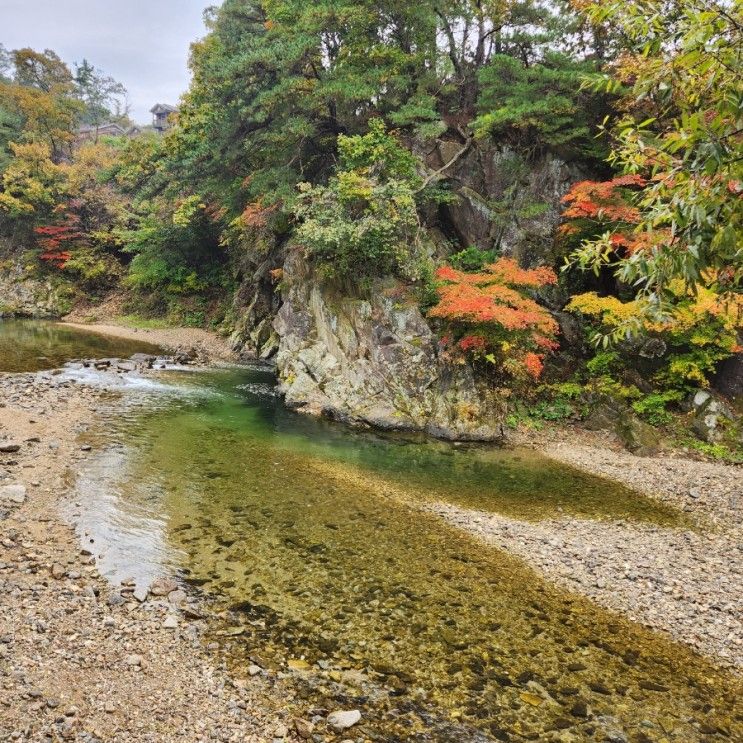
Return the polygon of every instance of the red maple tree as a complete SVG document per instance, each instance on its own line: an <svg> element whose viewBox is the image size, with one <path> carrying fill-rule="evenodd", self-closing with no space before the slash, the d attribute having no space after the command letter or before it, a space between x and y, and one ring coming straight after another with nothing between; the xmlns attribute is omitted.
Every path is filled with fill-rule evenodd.
<svg viewBox="0 0 743 743"><path fill-rule="evenodd" d="M442 282L438 288L439 302L429 311L429 317L444 320L452 333L443 342L449 349L494 363L511 376L537 378L541 375L546 354L558 347L555 338L559 327L547 309L541 306L528 292L557 282L557 276L551 268L521 269L514 259L502 258L477 273L466 273L445 265L437 271L437 278Z"/></svg>

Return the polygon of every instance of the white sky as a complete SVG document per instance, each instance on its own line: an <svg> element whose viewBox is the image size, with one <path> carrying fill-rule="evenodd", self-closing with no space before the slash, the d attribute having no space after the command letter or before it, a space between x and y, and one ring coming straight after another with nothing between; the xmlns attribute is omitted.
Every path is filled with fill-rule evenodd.
<svg viewBox="0 0 743 743"><path fill-rule="evenodd" d="M219 0L100 0L0 0L0 42L8 49L30 47L38 50L53 49L71 66L84 58L125 85L129 93L132 119L140 123L147 123L151 120L150 108L157 102L177 104L179 96L188 88L189 76L187 65L190 43L204 35L203 12L207 6L219 4Z"/></svg>

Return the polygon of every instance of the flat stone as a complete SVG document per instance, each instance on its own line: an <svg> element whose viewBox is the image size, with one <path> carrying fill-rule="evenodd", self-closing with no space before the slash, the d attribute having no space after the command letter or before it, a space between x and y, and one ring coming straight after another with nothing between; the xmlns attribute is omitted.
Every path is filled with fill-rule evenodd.
<svg viewBox="0 0 743 743"><path fill-rule="evenodd" d="M350 728L356 724L361 720L361 713L357 710L350 710L346 711L334 711L328 715L327 720L329 726L338 732L343 731Z"/></svg>
<svg viewBox="0 0 743 743"><path fill-rule="evenodd" d="M163 622L162 627L168 629L176 629L178 626L178 622L177 618L173 615L168 615Z"/></svg>
<svg viewBox="0 0 743 743"><path fill-rule="evenodd" d="M0 486L0 501L4 501L20 505L24 503L26 499L26 486L19 484Z"/></svg>
<svg viewBox="0 0 743 743"><path fill-rule="evenodd" d="M16 443L2 443L0 446L0 453L14 453L20 451L21 445Z"/></svg>

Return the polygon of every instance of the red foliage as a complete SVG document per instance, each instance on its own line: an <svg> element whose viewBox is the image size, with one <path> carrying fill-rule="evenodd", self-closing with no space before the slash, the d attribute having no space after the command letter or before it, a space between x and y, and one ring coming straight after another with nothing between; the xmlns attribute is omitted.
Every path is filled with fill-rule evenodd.
<svg viewBox="0 0 743 743"><path fill-rule="evenodd" d="M539 288L557 282L557 276L550 268L522 269L513 259L502 258L475 274L459 271L447 265L437 270L437 278L443 283L438 287L439 301L429 312L429 316L441 319L458 326L474 325L483 328L482 332L464 334L456 344L457 350L482 356L490 349L521 361L528 376L538 376L541 372L544 355L558 347L554 337L558 331L557 323L547 310L526 294L525 290Z"/></svg>
<svg viewBox="0 0 743 743"><path fill-rule="evenodd" d="M458 346L461 351L484 351L488 345L486 339L481 336L475 335L467 335L460 339Z"/></svg>
<svg viewBox="0 0 743 743"><path fill-rule="evenodd" d="M73 242L80 239L84 236L68 223L61 225L50 225L35 227L34 232L37 237L37 243L43 250L39 258L59 269L63 269L72 256L68 248Z"/></svg>
<svg viewBox="0 0 743 743"><path fill-rule="evenodd" d="M563 214L565 219L586 219L596 222L604 223L611 222L621 222L631 224L638 224L640 217L639 211L628 203L620 189L630 187L644 187L647 182L644 178L638 175L624 175L605 182L583 181L575 184L563 198L562 202L568 205Z"/></svg>

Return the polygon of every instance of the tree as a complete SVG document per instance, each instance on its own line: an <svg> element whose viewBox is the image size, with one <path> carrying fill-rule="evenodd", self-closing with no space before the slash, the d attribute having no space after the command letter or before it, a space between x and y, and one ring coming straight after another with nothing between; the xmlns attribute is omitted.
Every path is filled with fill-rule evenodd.
<svg viewBox="0 0 743 743"><path fill-rule="evenodd" d="M628 198L637 213L633 230L634 249L617 254L615 235L610 231L588 240L571 255L572 264L588 270L610 264L620 281L635 288L642 296L642 313L662 313L666 305L674 302L676 281L680 280L692 293L705 287L723 294L743 292L743 95L740 83L741 60L743 53L743 6L721 0L679 0L671 4L658 0L612 0L597 2L583 0L577 4L594 24L612 24L620 29L630 47L610 72L596 80L595 85L609 90L628 89L621 108L626 112L613 128L614 142L610 161L622 174L643 179L645 186Z"/></svg>
<svg viewBox="0 0 743 743"><path fill-rule="evenodd" d="M429 317L444 320L452 335L449 341L458 353L471 355L494 365L499 370L516 379L537 378L541 375L546 354L558 348L555 339L559 326L547 310L538 304L527 292L557 282L556 274L550 268L521 269L513 259L501 258L480 272L467 273L445 266L438 270L437 277L441 283L438 290L439 301L429 312Z"/></svg>
<svg viewBox="0 0 743 743"><path fill-rule="evenodd" d="M57 162L70 156L70 149L82 107L74 96L74 83L69 69L54 52L47 50L43 54L29 49L22 49L11 52L14 72L12 81L0 81L0 108L19 118L22 123L22 138L28 141L41 141L49 146L53 160Z"/></svg>
<svg viewBox="0 0 743 743"><path fill-rule="evenodd" d="M577 62L563 54L549 53L539 62L527 66L522 60L503 54L496 55L479 72L480 94L477 105L479 115L472 124L477 137L491 136L501 143L508 143L522 151L530 152L550 148L572 156L579 155L586 159L599 161L607 155L605 146L596 140L594 134L596 127L608 112L605 98L581 89L581 76L595 69L594 63Z"/></svg>
<svg viewBox="0 0 743 743"><path fill-rule="evenodd" d="M0 183L0 214L20 221L35 220L50 215L64 192L64 168L52 161L49 147L42 142L22 144L11 143L12 160L2 175Z"/></svg>
<svg viewBox="0 0 743 743"><path fill-rule="evenodd" d="M88 60L84 59L80 64L75 64L75 71L74 80L76 87L76 95L83 103L85 107L82 117L82 122L97 128L105 122L113 120L121 120L128 123L128 107L126 101L127 90L123 85L93 66Z"/></svg>

